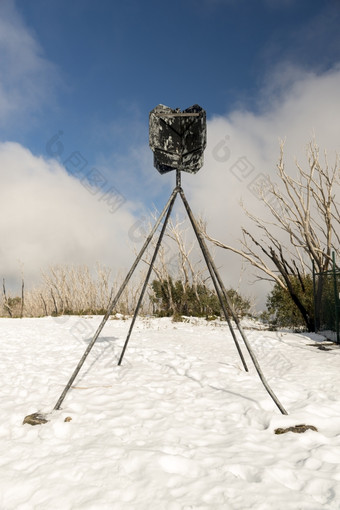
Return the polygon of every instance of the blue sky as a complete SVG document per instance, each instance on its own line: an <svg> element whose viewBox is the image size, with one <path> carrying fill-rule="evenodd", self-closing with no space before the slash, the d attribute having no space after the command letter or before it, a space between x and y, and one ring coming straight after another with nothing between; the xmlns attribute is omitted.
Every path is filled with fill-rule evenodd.
<svg viewBox="0 0 340 510"><path fill-rule="evenodd" d="M205 166L196 177L188 176L185 181L194 205L203 209L221 235L226 229L217 223L224 212L214 203L221 167L211 156L215 147L227 136L233 156L246 155L256 169L269 162L275 167L278 137L292 139L292 157L303 147L313 133L326 137L330 150L339 150L337 110L334 101L338 100L340 49L340 4L338 0L199 0L147 1L127 0L123 2L104 0L0 0L0 141L3 145L3 156L8 163L1 176L2 192L9 201L9 190L16 190L17 197L28 197L23 186L34 178L28 169L35 161L46 165L39 178L40 195L34 198L34 204L41 204L43 174L46 178L46 198L54 187L55 194L59 185L50 183L52 164L61 164L80 181L82 176L64 162L76 151L86 160L87 170L97 169L108 190L117 189L125 201L119 213L97 218L105 227L101 233L98 254L81 241L71 251L60 251L61 261L97 261L104 249L106 236L117 228L117 222L128 231L153 204L161 208L174 183L174 175L160 176L152 166L152 154L148 147L148 114L158 103L184 108L198 102L208 113L208 143L206 159L210 176ZM26 257L27 243L20 241L20 220L13 226L17 238L11 241L4 268L12 275L18 271L13 259L22 260L28 275L47 263L47 258L38 257L33 270L34 248L31 257ZM59 245L80 230L75 223L67 234L67 221L60 224L48 210L54 230L60 234ZM98 200L90 206L90 192L83 201L85 211L78 221L90 214L93 228L87 235L94 237ZM46 199L54 211L67 207L64 187L57 196ZM49 227L40 224L40 230L32 232L37 250L47 242L43 234ZM10 188L9 169L12 164L21 177L21 187ZM232 182L233 195L239 200L242 190L235 178ZM125 250L117 258L117 267L126 257L129 243L124 241ZM60 144L51 152L51 139L58 134ZM3 235L8 235L10 219L1 224ZM67 191L77 184L64 176ZM110 251L102 258L105 263L111 260L114 252ZM92 251L88 260L83 255L85 250ZM19 208L24 206L23 198L18 199ZM9 149L7 142L17 144ZM33 214L31 224L38 222Z"/></svg>
<svg viewBox="0 0 340 510"><path fill-rule="evenodd" d="M72 150L79 150L94 164L103 159L126 153L131 145L148 143L148 112L159 103L182 108L198 102L206 109L208 117L226 114L238 106L255 111L261 107L260 91L274 67L287 62L320 72L329 68L340 58L339 15L339 1L251 0L209 0L149 1L75 0L71 2L64 0L18 0L15 4L17 13L39 47L37 53L45 62L40 71L49 84L41 103L20 121L20 112L12 127L1 130L2 139L14 139L29 148L36 154L43 153L48 136L63 129L65 144Z"/></svg>

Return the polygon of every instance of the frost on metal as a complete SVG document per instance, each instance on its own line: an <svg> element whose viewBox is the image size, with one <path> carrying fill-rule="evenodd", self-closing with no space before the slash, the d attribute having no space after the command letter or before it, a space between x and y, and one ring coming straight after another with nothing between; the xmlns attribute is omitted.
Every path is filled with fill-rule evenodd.
<svg viewBox="0 0 340 510"><path fill-rule="evenodd" d="M195 173L203 166L203 153L206 146L206 112L198 105L194 105L186 110L174 109L163 105L159 105L151 111L149 117L149 144L154 154L154 165L161 174L177 169L191 173Z"/></svg>

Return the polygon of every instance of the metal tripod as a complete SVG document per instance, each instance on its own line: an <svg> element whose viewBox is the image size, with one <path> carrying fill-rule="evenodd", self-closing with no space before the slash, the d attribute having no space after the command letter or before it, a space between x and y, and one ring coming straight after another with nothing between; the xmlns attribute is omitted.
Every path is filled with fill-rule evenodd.
<svg viewBox="0 0 340 510"><path fill-rule="evenodd" d="M55 405L54 410L59 410L66 395L82 367L87 357L99 336L104 326L120 298L141 259L163 219L165 217L148 270L124 345L121 354L119 358L118 365L122 363L127 346L146 291L153 268L177 195L181 197L203 255L222 309L236 347L245 370L249 371L240 347L234 328L231 321L230 315L235 323L257 372L265 388L283 415L288 414L270 387L264 376L254 353L244 332L230 300L218 271L205 242L204 238L200 230L192 212L181 185L181 173L179 169L176 172L176 185L168 201L151 231L120 288L115 296L110 303L107 311L72 375Z"/></svg>

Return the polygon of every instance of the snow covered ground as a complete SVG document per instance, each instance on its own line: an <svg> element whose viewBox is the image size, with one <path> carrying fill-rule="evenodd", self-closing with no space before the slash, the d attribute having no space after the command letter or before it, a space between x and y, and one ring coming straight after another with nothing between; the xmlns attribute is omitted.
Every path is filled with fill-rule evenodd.
<svg viewBox="0 0 340 510"><path fill-rule="evenodd" d="M116 366L130 321L109 320L59 411L49 414L50 422L39 426L21 425L25 416L37 411L50 413L85 349L101 318L63 317L49 319L0 319L0 376L1 380L0 465L0 510L58 509L129 510L219 510L305 510L340 509L340 349L333 345L319 350L314 344L321 338L281 332L245 330L267 379L289 414L283 417L264 389L247 354L246 359L251 372L244 372L226 324L192 320L187 323L172 323L170 319L138 319L121 367ZM274 429L302 423L317 426L318 432L274 434Z"/></svg>

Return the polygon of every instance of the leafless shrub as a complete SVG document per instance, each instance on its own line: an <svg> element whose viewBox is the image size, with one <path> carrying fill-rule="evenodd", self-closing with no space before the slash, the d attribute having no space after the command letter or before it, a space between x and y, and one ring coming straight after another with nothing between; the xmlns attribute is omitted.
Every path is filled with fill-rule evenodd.
<svg viewBox="0 0 340 510"><path fill-rule="evenodd" d="M114 280L110 269L97 264L93 272L85 265L78 266L72 265L59 265L53 266L42 272L42 283L26 291L24 297L24 279L22 283L22 295L13 297L7 295L5 280L3 280L3 287L0 299L0 316L17 317L23 316L30 317L53 316L70 314L75 315L98 314L104 314L108 307L111 297L115 294L123 280L123 276L118 275ZM134 279L125 291L115 311L125 314L131 314L134 310L142 283L142 275ZM147 312L148 302L146 302L142 311Z"/></svg>

